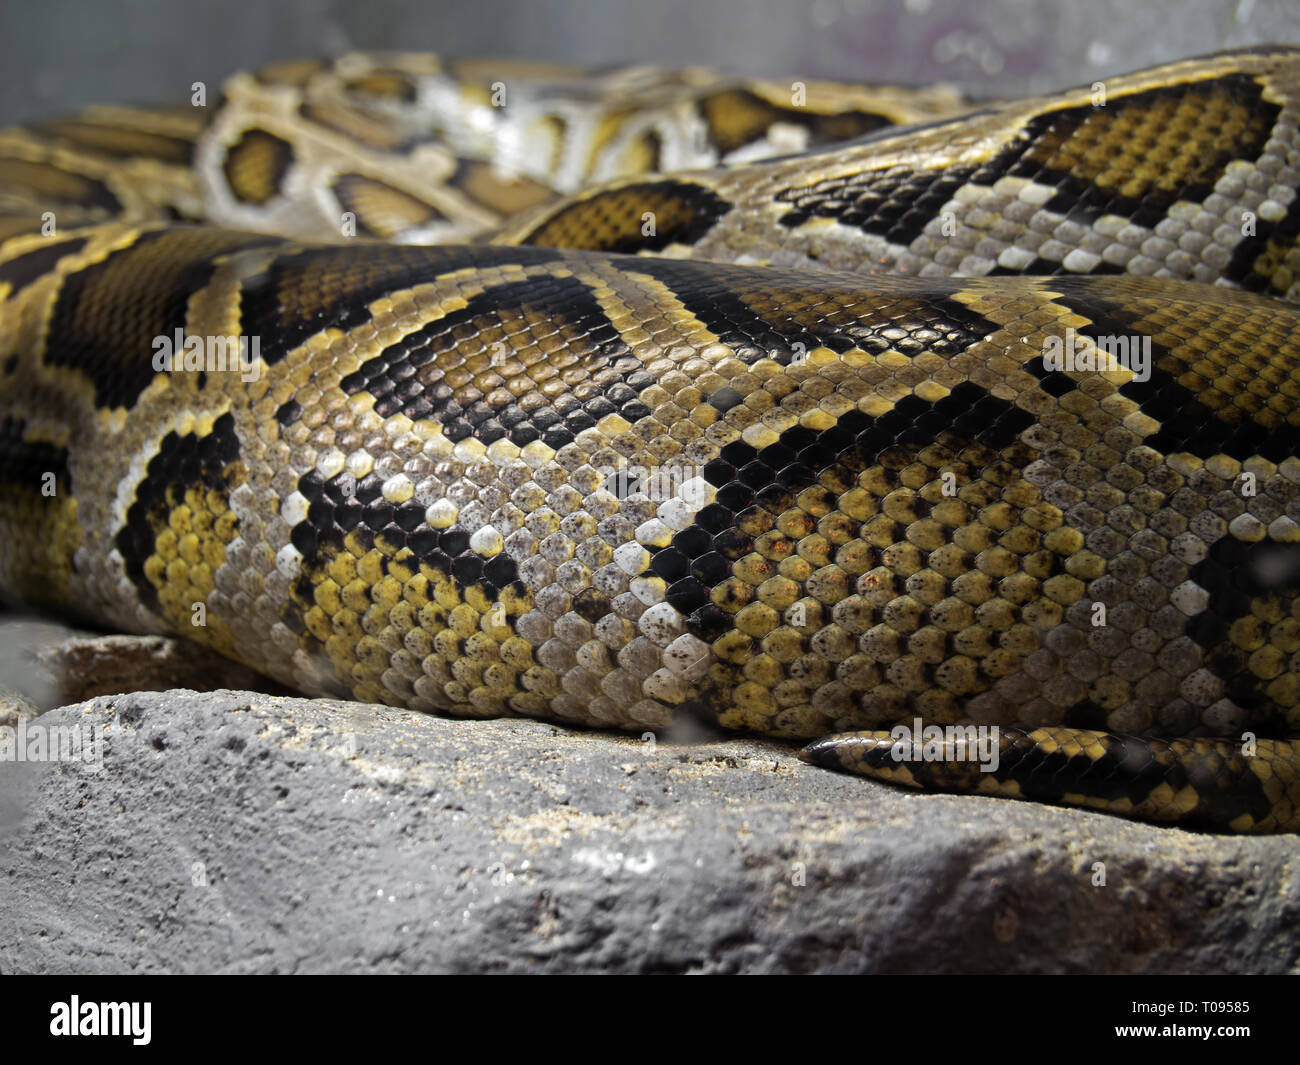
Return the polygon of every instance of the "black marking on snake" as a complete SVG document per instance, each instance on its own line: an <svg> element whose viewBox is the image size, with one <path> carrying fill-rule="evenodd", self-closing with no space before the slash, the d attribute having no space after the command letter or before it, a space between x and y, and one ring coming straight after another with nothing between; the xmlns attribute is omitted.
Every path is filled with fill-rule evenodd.
<svg viewBox="0 0 1300 1065"><path fill-rule="evenodd" d="M1103 214L1115 214L1150 228L1166 217L1170 207L1178 201L1203 202L1231 161L1258 159L1281 108L1262 99L1262 87L1252 76L1230 73L1191 87L1180 85L1113 96L1106 102L1105 113L1120 122L1128 108L1147 109L1156 100L1177 99L1198 92L1208 96L1226 96L1259 116L1262 137L1228 151L1198 156L1180 184L1150 190L1141 196L1128 196L1063 171L1052 169L1030 157L1046 136L1071 140L1097 109L1089 105L1053 110L1033 117L997 156L985 164L953 165L940 170L922 170L903 165L881 170L869 169L778 192L775 201L794 205L778 222L793 229L813 217L826 217L903 247L909 246L942 211L960 185L990 187L1003 177L1023 178L1057 190L1043 207L1079 224L1090 224ZM1066 271L1061 261L1039 257L1025 270L994 269L994 273L1058 274ZM1122 273L1124 268L1102 261L1086 272L1093 274Z"/></svg>
<svg viewBox="0 0 1300 1065"><path fill-rule="evenodd" d="M955 166L940 170L921 170L908 166L898 166L883 170L863 169L847 175L824 180L810 186L793 187L776 194L774 201L794 205L778 222L793 229L813 217L833 218L841 224L880 236L897 245L908 246L951 199L954 192L968 181L975 170L975 166Z"/></svg>
<svg viewBox="0 0 1300 1065"><path fill-rule="evenodd" d="M644 195L657 207L655 232L647 236L642 230L634 237L613 243L604 250L614 253L632 253L661 250L673 243L693 244L699 241L723 215L730 211L732 205L704 186L684 181L665 180L636 186L624 187L621 192L635 196ZM574 209L583 209L580 202Z"/></svg>
<svg viewBox="0 0 1300 1065"><path fill-rule="evenodd" d="M1023 178L1057 191L1042 207L1086 226L1105 213L1121 216L1138 226L1153 227L1166 217L1170 207L1178 201L1203 202L1232 161L1255 161L1262 152L1281 108L1262 99L1261 84L1249 75L1230 73L1196 83L1150 89L1108 97L1103 109L1088 105L1052 110L1034 117L997 157L975 170L969 178L973 185L992 186L1004 176ZM1178 173L1181 183L1151 189L1141 196L1129 196L1061 170L1051 169L1030 157L1046 136L1066 143L1079 136L1084 123L1101 112L1120 123L1129 109L1136 109L1139 115L1158 101L1185 99L1194 93L1207 97L1224 97L1260 116L1261 138L1236 145L1236 150L1198 155L1186 174ZM1064 270L1060 262L1040 258L1025 272L1053 274ZM1177 173L1177 161L1169 162L1167 170ZM1089 273L1108 272L1103 263Z"/></svg>
<svg viewBox="0 0 1300 1065"><path fill-rule="evenodd" d="M1186 632L1204 649L1211 669L1225 681L1225 695L1244 709L1257 710L1271 701L1262 689L1265 685L1249 667L1250 652L1233 644L1228 636L1233 623L1252 614L1252 603L1274 599L1281 600L1283 616L1292 616L1296 599L1300 594L1300 544L1266 540L1247 542L1226 534L1212 545L1206 557L1190 569L1189 579L1209 594L1206 610L1189 620Z"/></svg>
<svg viewBox="0 0 1300 1065"><path fill-rule="evenodd" d="M12 287L11 296L15 295L32 283L46 276L63 257L74 254L82 250L88 242L88 238L75 238L68 240L50 242L34 250L20 255L0 265L0 283L8 282Z"/></svg>
<svg viewBox="0 0 1300 1065"><path fill-rule="evenodd" d="M1034 358L1023 364L1025 369L1039 379L1039 388L1050 395L1058 399L1078 388L1078 383L1069 376L1065 371L1048 369L1043 358Z"/></svg>
<svg viewBox="0 0 1300 1065"><path fill-rule="evenodd" d="M278 423L283 427L287 427L300 418L303 412L301 406L296 399L291 398L276 410L275 417Z"/></svg>
<svg viewBox="0 0 1300 1065"><path fill-rule="evenodd" d="M933 404L914 395L904 397L889 411L876 418L855 410L842 415L833 427L818 431L797 426L782 433L776 442L759 450L741 440L731 443L701 471L704 479L718 490L714 502L699 511L693 524L675 535L670 546L653 557L649 571L674 582L667 588L667 601L687 619L687 629L702 640L716 638L723 619L705 610L712 589L730 574L730 563L753 550L753 539L739 530L759 507L775 517L794 506L797 493L819 484L827 472L839 472L834 482L847 486L856 483L856 473L877 462L883 453L896 447L926 447L945 433L1000 451L1014 443L1033 422L1033 415L967 381ZM839 493L826 488L832 510ZM920 518L926 505L919 497L915 501Z"/></svg>
<svg viewBox="0 0 1300 1065"><path fill-rule="evenodd" d="M1064 273L1073 274L1085 274L1093 276L1120 275L1127 272L1125 267L1102 260L1086 271L1066 270L1062 262L1037 257L1025 268L1012 268L996 266L980 276L1044 276Z"/></svg>
<svg viewBox="0 0 1300 1065"><path fill-rule="evenodd" d="M728 88L714 93L700 100L697 107L710 132L713 143L724 155L764 137L773 123L780 122L801 127L808 131L811 145L852 140L891 124L882 114L857 110L847 110L824 115L801 107L780 107L747 89Z"/></svg>
<svg viewBox="0 0 1300 1065"><path fill-rule="evenodd" d="M253 128L244 131L239 140L228 149L222 164L227 186L234 198L242 202L261 206L280 192L284 178L294 161L294 149L290 143L262 129ZM270 167L266 173L247 174L240 170L248 155L255 156L255 162L268 162Z"/></svg>
<svg viewBox="0 0 1300 1065"><path fill-rule="evenodd" d="M633 424L650 414L638 395L654 381L633 357L587 285L574 277L547 277L495 286L470 299L465 307L447 314L386 348L339 382L342 390L350 395L365 391L375 398L375 411L385 418L401 412L413 420L436 419L449 439L457 442L472 437L488 444L504 438L521 447L537 439L557 450L609 414L618 414ZM433 371L423 372L430 364L455 358L456 347L463 337L506 326L512 334L520 323L541 323L548 335L559 331L591 372L590 379L543 406L514 402L495 404L484 395L465 405L465 390L459 395Z"/></svg>
<svg viewBox="0 0 1300 1065"><path fill-rule="evenodd" d="M658 131L651 129L645 131L639 135L636 141L636 150L642 153L650 168L658 170L662 164L663 152L663 137Z"/></svg>
<svg viewBox="0 0 1300 1065"><path fill-rule="evenodd" d="M581 617L594 625L612 613L614 608L610 599L606 594L594 588L586 588L572 598L572 609Z"/></svg>
<svg viewBox="0 0 1300 1065"><path fill-rule="evenodd" d="M941 293L958 291L961 286L956 281L936 282L934 295L922 303L899 293L898 314L863 325L862 310L846 312L843 325L823 317L816 325L806 325L783 313L765 313L753 303L784 285L789 292L806 293L807 275L766 272L758 277L752 269L689 261L645 259L628 265L628 269L651 276L668 287L688 311L748 363L769 357L786 366L798 358L800 344L804 353L823 346L840 354L855 347L874 355L892 349L910 357L926 352L947 356L959 353L997 330L997 325ZM869 282L833 290L850 306L874 297L887 299L892 292L889 279L873 279ZM735 393L727 388L708 400L721 412L735 405ZM894 335L900 329L910 335ZM755 287L770 283L771 289Z"/></svg>
<svg viewBox="0 0 1300 1065"><path fill-rule="evenodd" d="M1176 818L1181 826L1219 830L1242 816L1257 824L1274 813L1273 803L1234 742L1216 741L1216 750L1209 756L1185 758L1172 741L1105 734L1094 737L1102 752L1096 759L1085 753L1069 753L1055 746L1039 746L1026 729L1012 727L1001 731L998 768L989 774L994 781L1017 784L1017 797L1060 803L1077 794L1105 804L1114 812L1143 803L1162 787L1176 795L1190 788L1196 795L1196 809ZM871 768L889 771L905 768L918 786L961 791L975 790L966 765L961 762L895 761L891 744L884 743L858 749L855 753ZM810 761L833 768L844 768L839 747L828 738L805 749Z"/></svg>
<svg viewBox="0 0 1300 1065"><path fill-rule="evenodd" d="M53 473L56 495L67 498L71 491L68 449L45 442L27 440L28 423L7 414L0 421L0 479L15 492L41 493L47 475Z"/></svg>
<svg viewBox="0 0 1300 1065"><path fill-rule="evenodd" d="M50 316L44 359L48 365L69 367L85 376L94 388L96 404L102 408L131 408L156 375L153 365L156 337L169 338L185 327L188 299L211 279L219 256L247 248L276 243L276 238L197 226L184 226L141 234L133 243L108 255L103 261L67 275Z"/></svg>
<svg viewBox="0 0 1300 1065"><path fill-rule="evenodd" d="M239 443L232 414L227 413L218 418L207 435L169 433L161 440L141 482L136 487L134 500L128 509L125 521L115 540L115 545L122 557L125 571L146 607L156 612L160 609L158 591L144 573L145 562L154 554L158 535L167 528L170 512L184 500L186 492L201 485L228 494L235 486L232 482L232 468L239 460Z"/></svg>
<svg viewBox="0 0 1300 1065"><path fill-rule="evenodd" d="M378 219L368 217L365 210L365 196L367 192L376 190L386 193L395 200L404 200L413 212L421 213L423 217L411 220L411 225L404 228L409 229L432 222L446 220L446 215L431 204L419 200L399 189L360 173L342 173L336 178L330 188L344 210L351 213L360 234L367 237L384 239L389 236L369 223Z"/></svg>
<svg viewBox="0 0 1300 1065"><path fill-rule="evenodd" d="M1279 463L1290 454L1294 443L1285 433L1271 431L1244 414L1236 421L1226 421L1199 400L1197 394L1178 382L1177 377L1186 368L1166 348L1151 340L1150 378L1144 382L1134 379L1119 387L1119 393L1138 403L1142 412L1157 421L1161 427L1143 442L1165 455L1183 451L1205 459L1221 453L1242 461L1257 454ZM1089 334L1096 340L1107 337L1140 337L1134 327L1136 314L1102 297L1094 290L1065 278L1052 285L1063 294L1063 307L1090 320Z"/></svg>
<svg viewBox="0 0 1300 1065"><path fill-rule="evenodd" d="M594 197L561 207L544 219L519 242L526 245L575 247L629 254L661 250L673 243L696 244L732 206L711 190L695 183L665 179L659 181L617 186ZM654 232L645 233L644 216L647 212L654 217ZM618 205L593 212L593 206L603 200ZM585 234L578 243L571 241L573 227ZM625 214L628 205L635 205L636 214ZM590 222L593 217L600 223L597 227Z"/></svg>
<svg viewBox="0 0 1300 1065"><path fill-rule="evenodd" d="M129 124L114 124L102 119L98 121L86 121L73 118L41 121L30 124L27 128L40 135L110 158L129 159L142 156L181 166L190 166L193 162L195 144L193 140L153 131L147 131Z"/></svg>
<svg viewBox="0 0 1300 1065"><path fill-rule="evenodd" d="M320 247L279 256L260 272L245 279L240 289L246 334L261 336L261 356L270 366L278 363L293 349L318 332L331 328L348 330L371 319L370 303L402 289L435 280L439 275L457 270L515 264L530 267L556 262L561 256L554 250L457 246L394 246L363 244L345 247Z"/></svg>
<svg viewBox="0 0 1300 1065"><path fill-rule="evenodd" d="M1021 729L1006 730L1001 747L999 769L993 774L997 780L1018 782L1021 797L1060 803L1067 795L1079 793L1114 804L1127 800L1136 806L1164 784L1175 794L1190 786L1200 799L1195 813L1179 824L1219 827L1245 814L1258 822L1268 816L1273 806L1253 773L1246 771L1233 776L1231 790L1225 789L1223 780L1212 768L1214 759L1198 759L1189 763L1170 756L1160 757L1162 742L1115 735L1097 737L1104 753L1095 759L1083 754L1071 755L1057 749L1045 749L1032 743ZM883 768L897 768L887 745L869 756L869 760ZM924 781L927 763L906 763ZM942 763L935 763L938 773L943 771Z"/></svg>
<svg viewBox="0 0 1300 1065"><path fill-rule="evenodd" d="M1256 266L1272 265L1275 271L1284 265L1300 243L1300 196L1296 196L1291 202L1283 218L1275 223L1256 218L1254 235L1243 237L1234 250L1230 261L1223 271L1225 278L1238 282L1244 289L1286 296L1286 287L1274 286L1273 273L1260 271ZM1293 270L1287 269L1281 272L1287 285L1294 284Z"/></svg>
<svg viewBox="0 0 1300 1065"><path fill-rule="evenodd" d="M67 170L49 163L28 161L12 158L0 159L0 188L28 190L36 203L68 203L101 210L110 215L121 213L122 204L104 183L79 172ZM80 188L80 194L69 198L58 195L51 196L49 190L51 188ZM57 175L55 181L51 182L50 175Z"/></svg>
<svg viewBox="0 0 1300 1065"><path fill-rule="evenodd" d="M1108 731L1108 712L1101 706L1089 699L1085 699L1065 709L1063 723L1068 727L1101 731Z"/></svg>
<svg viewBox="0 0 1300 1065"><path fill-rule="evenodd" d="M354 531L367 551L381 538L388 549L384 554L409 549L416 561L438 568L464 588L476 584L484 586L492 597L518 582L517 563L504 552L485 560L469 548L471 531L458 525L438 531L427 525L425 505L412 501L394 505L382 496L382 479L374 472L359 480L344 471L327 480L316 470L299 479L298 490L309 502L307 517L292 528L289 538L304 558L303 570L309 572L328 552L344 550L345 537ZM312 601L309 578L299 579L306 602Z"/></svg>

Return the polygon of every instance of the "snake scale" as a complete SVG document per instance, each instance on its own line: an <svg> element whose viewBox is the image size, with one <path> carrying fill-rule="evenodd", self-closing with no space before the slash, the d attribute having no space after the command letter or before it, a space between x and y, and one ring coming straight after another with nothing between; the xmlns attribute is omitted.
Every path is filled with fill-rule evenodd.
<svg viewBox="0 0 1300 1065"><path fill-rule="evenodd" d="M1279 45L1182 61L1042 98L971 106L953 91L769 82L639 68L588 73L533 64L448 63L427 55L357 55L242 74L176 108L107 107L0 132L0 585L6 597L127 631L183 634L301 691L465 716L527 715L596 728L659 730L681 715L806 743L805 759L907 785L1052 801L1210 830L1300 831L1300 625L1300 51ZM989 735L982 762L963 754L965 738Z"/></svg>

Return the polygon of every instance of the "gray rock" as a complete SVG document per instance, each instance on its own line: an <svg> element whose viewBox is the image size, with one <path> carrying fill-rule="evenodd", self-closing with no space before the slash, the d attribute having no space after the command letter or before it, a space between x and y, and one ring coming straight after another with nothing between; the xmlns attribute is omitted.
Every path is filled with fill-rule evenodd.
<svg viewBox="0 0 1300 1065"><path fill-rule="evenodd" d="M19 614L0 614L0 724L6 723L5 707L13 703L15 715L20 699L30 710L46 710L102 695L130 691L163 691L178 687L212 690L221 687L288 695L286 689L258 673L194 642L160 635L107 635L85 631L62 621Z"/></svg>
<svg viewBox="0 0 1300 1065"><path fill-rule="evenodd" d="M548 971L714 972L1297 971L1300 946L1288 931L1300 914L1296 838L1230 838L1148 827L1101 815L994 799L918 795L806 766L786 745L740 738L689 743L577 732L529 720L456 721L374 706L230 692L173 691L98 698L43 715L35 725L103 727L102 760L0 765L0 898L0 967L5 973Z"/></svg>
<svg viewBox="0 0 1300 1065"><path fill-rule="evenodd" d="M19 702L28 708L21 711L25 717L32 708L41 711L78 700L60 698L60 680L41 656L67 640L83 638L89 634L60 621L21 614L0 613L0 687L7 693L6 704L17 714ZM12 720L5 719L0 724L15 724Z"/></svg>
<svg viewBox="0 0 1300 1065"><path fill-rule="evenodd" d="M9 688L0 686L0 726L16 727L21 720L32 720L39 715L39 709L22 692Z"/></svg>

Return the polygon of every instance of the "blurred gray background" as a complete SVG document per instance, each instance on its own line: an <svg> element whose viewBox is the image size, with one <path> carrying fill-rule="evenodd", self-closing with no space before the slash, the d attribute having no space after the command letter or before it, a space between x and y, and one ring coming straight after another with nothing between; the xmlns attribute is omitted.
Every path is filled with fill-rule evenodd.
<svg viewBox="0 0 1300 1065"><path fill-rule="evenodd" d="M597 65L631 61L677 65L693 63L764 76L821 76L858 81L958 81L979 95L1030 92L1076 84L1160 61L1242 44L1300 41L1300 4L1295 0L751 0L475 0L458 3L406 0L0 0L0 123L66 112L93 102L157 102L187 98L192 81L216 85L231 71L277 59L337 54L350 49L434 50L448 55L530 57Z"/></svg>

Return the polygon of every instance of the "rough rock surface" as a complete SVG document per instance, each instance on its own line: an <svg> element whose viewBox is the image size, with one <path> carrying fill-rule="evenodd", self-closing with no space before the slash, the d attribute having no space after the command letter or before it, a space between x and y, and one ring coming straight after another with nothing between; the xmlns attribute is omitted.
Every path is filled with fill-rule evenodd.
<svg viewBox="0 0 1300 1065"><path fill-rule="evenodd" d="M281 685L194 642L157 635L106 635L85 631L56 620L17 614L0 614L0 724L6 723L5 710L7 703L27 703L29 709L43 710L121 691L161 691L183 686L205 691L223 687L289 695Z"/></svg>
<svg viewBox="0 0 1300 1065"><path fill-rule="evenodd" d="M35 725L102 727L102 766L81 761L0 764L0 970L7 972L813 971L1297 971L1300 943L1290 932L1300 914L1299 843L1294 837L1230 838L1142 826L1103 815L993 799L919 795L806 766L783 744L741 739L678 743L574 731L526 720L456 721L365 705L224 692L174 691L99 698L45 714Z"/></svg>

